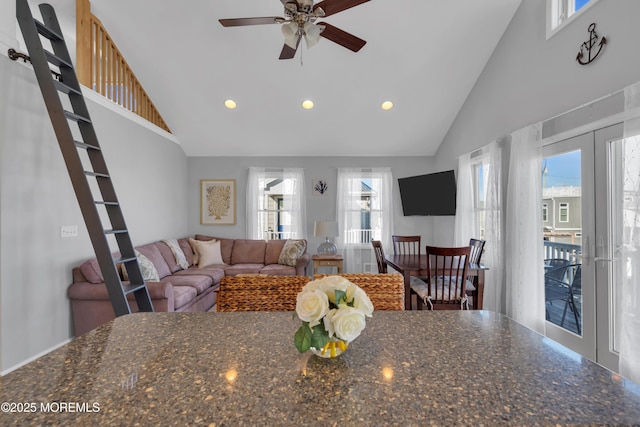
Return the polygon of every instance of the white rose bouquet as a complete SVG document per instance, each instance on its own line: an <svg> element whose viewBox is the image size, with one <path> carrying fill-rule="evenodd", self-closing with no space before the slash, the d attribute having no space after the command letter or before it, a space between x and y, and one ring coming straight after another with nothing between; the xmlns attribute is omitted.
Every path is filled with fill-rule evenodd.
<svg viewBox="0 0 640 427"><path fill-rule="evenodd" d="M329 347L330 343L336 343L343 352L349 343L358 337L366 325L366 317L372 317L374 308L369 298L363 290L353 283L341 276L327 276L322 279L312 281L306 284L298 295L295 313L303 323L294 336L294 342L297 349L303 353L311 348L322 349L323 354ZM330 350L335 353L335 344Z"/></svg>

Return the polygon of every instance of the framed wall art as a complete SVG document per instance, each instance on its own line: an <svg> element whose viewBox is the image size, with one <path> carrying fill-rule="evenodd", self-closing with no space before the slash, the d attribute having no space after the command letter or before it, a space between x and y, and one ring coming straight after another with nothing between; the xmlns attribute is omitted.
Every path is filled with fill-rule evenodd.
<svg viewBox="0 0 640 427"><path fill-rule="evenodd" d="M236 221L236 181L232 179L230 180L201 180L200 190L201 194L201 224L208 225L234 225Z"/></svg>

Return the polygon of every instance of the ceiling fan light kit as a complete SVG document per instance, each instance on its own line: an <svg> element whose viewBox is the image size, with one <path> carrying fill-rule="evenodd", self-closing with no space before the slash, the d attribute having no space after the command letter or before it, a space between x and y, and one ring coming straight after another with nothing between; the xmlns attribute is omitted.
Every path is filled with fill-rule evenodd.
<svg viewBox="0 0 640 427"><path fill-rule="evenodd" d="M307 48L317 45L321 36L357 53L367 42L325 22L315 24L316 20L343 11L371 0L324 0L314 5L314 0L281 0L284 7L284 17L263 17L222 19L218 21L225 27L271 24L282 24L281 30L284 36L284 45L279 59L292 59L295 55L301 40L304 36Z"/></svg>

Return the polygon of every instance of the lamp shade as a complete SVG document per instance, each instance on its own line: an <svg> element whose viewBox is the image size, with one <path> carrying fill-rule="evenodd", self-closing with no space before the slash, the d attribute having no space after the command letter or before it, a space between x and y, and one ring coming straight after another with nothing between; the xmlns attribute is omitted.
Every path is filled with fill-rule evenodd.
<svg viewBox="0 0 640 427"><path fill-rule="evenodd" d="M314 226L314 236L319 237L336 237L339 235L338 230L338 223L334 221L315 221Z"/></svg>

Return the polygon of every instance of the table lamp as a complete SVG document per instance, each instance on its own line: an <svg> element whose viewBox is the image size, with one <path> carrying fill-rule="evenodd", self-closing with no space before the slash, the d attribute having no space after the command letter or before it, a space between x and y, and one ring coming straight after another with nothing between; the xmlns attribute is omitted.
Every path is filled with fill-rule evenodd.
<svg viewBox="0 0 640 427"><path fill-rule="evenodd" d="M335 244L329 241L329 237L336 237L339 235L338 230L338 226L337 222L333 221L315 221L314 226L314 237L325 237L325 242L322 242L317 248L317 254L322 255L333 255L337 253L337 249Z"/></svg>

